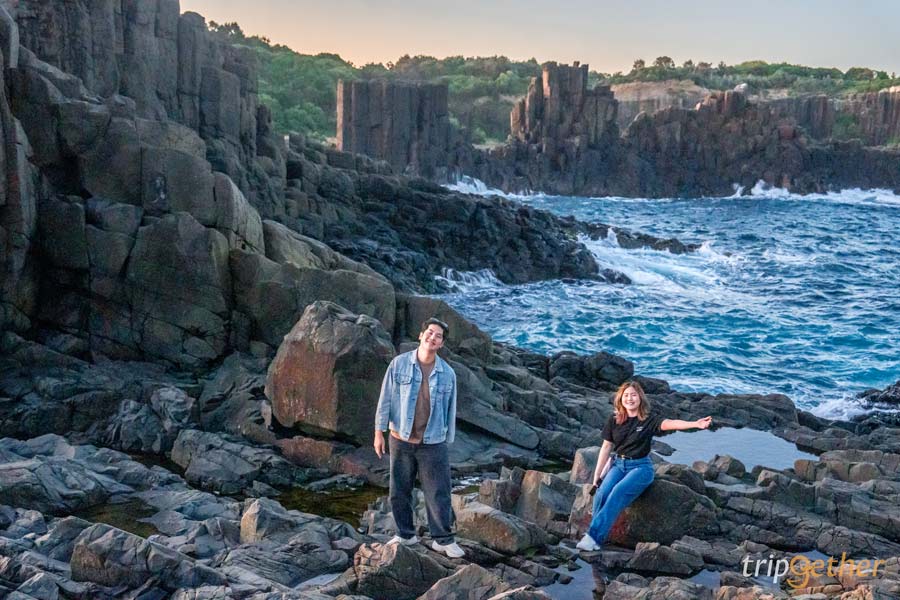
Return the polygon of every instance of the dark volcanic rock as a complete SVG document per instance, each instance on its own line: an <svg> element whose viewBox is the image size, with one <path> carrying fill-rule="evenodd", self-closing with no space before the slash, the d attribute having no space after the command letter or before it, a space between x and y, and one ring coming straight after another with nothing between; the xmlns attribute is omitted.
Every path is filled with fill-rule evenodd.
<svg viewBox="0 0 900 600"><path fill-rule="evenodd" d="M540 527L516 516L477 502L472 502L456 511L458 532L460 536L477 541L494 550L513 555L518 554L530 548L540 547L550 542L551 538Z"/></svg>
<svg viewBox="0 0 900 600"><path fill-rule="evenodd" d="M398 299L398 312L400 316L396 333L398 337L417 339L422 325L428 318L437 318L448 324L450 332L445 341L445 347L460 355L472 355L483 361L489 360L492 348L492 341L489 335L467 320L444 301L431 297L401 295Z"/></svg>
<svg viewBox="0 0 900 600"><path fill-rule="evenodd" d="M362 445L371 442L376 402L384 373L394 354L394 348L382 326L372 318L351 313L330 302L316 302L310 306L285 339L269 369L266 392L272 403L274 417L285 427L299 426L350 438Z"/></svg>
<svg viewBox="0 0 900 600"><path fill-rule="evenodd" d="M71 561L72 577L77 581L90 581L110 586L124 585L135 589L154 577L163 588L172 591L182 587L197 587L203 585L223 585L226 581L224 576L206 566L196 563L188 557L165 547L104 524L96 524L83 531L76 539Z"/></svg>
<svg viewBox="0 0 900 600"><path fill-rule="evenodd" d="M895 407L900 406L900 380L882 390L873 389L864 391L857 396L867 407Z"/></svg>
<svg viewBox="0 0 900 600"><path fill-rule="evenodd" d="M629 361L621 357L604 352L600 352L589 356L581 356L569 351L565 351L552 356L549 368L549 376L551 380L557 377L588 387L597 389L614 388L630 378L634 372L634 365Z"/></svg>
<svg viewBox="0 0 900 600"><path fill-rule="evenodd" d="M448 105L448 86L444 84L374 80L340 81L337 85L337 149L349 153L365 154L388 162L399 172L409 169L426 177L433 177L438 169L445 169L449 161L451 138L458 137L450 125ZM329 153L329 163L345 168L353 168L353 156L348 154Z"/></svg>
<svg viewBox="0 0 900 600"><path fill-rule="evenodd" d="M354 195L337 197L329 206L319 206L316 211L328 225L324 238L332 247L357 260L367 263L403 290L437 290L434 276L446 267L465 272L490 268L502 282L517 283L563 277L595 277L598 271L594 258L584 246L577 242L569 224L549 213L499 198L481 198L455 193L422 181L355 173L356 183ZM343 213L340 218L334 213L335 205L341 206Z"/></svg>
<svg viewBox="0 0 900 600"><path fill-rule="evenodd" d="M419 597L423 600L487 600L499 593L509 590L512 586L502 580L495 574L476 564L470 564L434 584L426 593Z"/></svg>
<svg viewBox="0 0 900 600"><path fill-rule="evenodd" d="M355 555L351 573L356 580L355 593L378 598L396 598L400 600L409 600L420 596L439 580L449 575L449 570L430 556L420 553L401 544L362 545Z"/></svg>
<svg viewBox="0 0 900 600"><path fill-rule="evenodd" d="M251 446L240 441L215 433L186 429L178 435L171 452L171 459L185 470L185 479L198 487L228 494L239 493L249 489L256 482L282 488L304 481L304 470L297 468L271 449Z"/></svg>
<svg viewBox="0 0 900 600"><path fill-rule="evenodd" d="M610 533L610 540L614 543L627 546L633 546L639 542L653 541L665 544L669 544L687 534L698 535L702 532L707 534L716 532L718 528L715 504L707 497L697 493L686 486L658 477L643 494L620 515ZM671 519L672 514L683 515L682 519Z"/></svg>
<svg viewBox="0 0 900 600"><path fill-rule="evenodd" d="M733 90L712 93L690 109L672 106L653 112L639 113L619 137L615 122L618 103L607 87L587 88L586 65L569 66L546 63L541 78L533 80L526 95L511 111L511 140L486 154L473 151L462 155L457 166L460 171L506 191L540 190L547 193L584 196L693 197L733 194L735 184L749 191L759 180L800 194L851 187L900 189L900 152L890 147L866 148L858 141L814 142L803 127L814 137L827 135L835 111L858 123L867 144L882 144L900 129L900 102L896 91L885 91L834 102L838 108L821 107L816 100L791 100L791 104L748 102L743 91Z"/></svg>

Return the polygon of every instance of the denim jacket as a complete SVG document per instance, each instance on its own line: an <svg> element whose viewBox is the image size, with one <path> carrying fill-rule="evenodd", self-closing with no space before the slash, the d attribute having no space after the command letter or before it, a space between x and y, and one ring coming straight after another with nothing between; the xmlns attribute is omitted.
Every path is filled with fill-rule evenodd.
<svg viewBox="0 0 900 600"><path fill-rule="evenodd" d="M408 440L412 430L417 398L422 379L422 373L418 363L415 350L396 356L391 362L384 377L375 417L375 431L393 430L404 440ZM431 403L430 417L423 438L423 443L433 444L445 441L452 443L455 438L455 425L457 393L455 372L440 356L436 356L436 361L428 381Z"/></svg>

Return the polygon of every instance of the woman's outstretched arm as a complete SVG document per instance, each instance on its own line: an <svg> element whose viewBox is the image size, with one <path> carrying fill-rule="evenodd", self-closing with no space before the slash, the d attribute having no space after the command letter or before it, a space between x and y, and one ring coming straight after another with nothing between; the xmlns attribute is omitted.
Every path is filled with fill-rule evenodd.
<svg viewBox="0 0 900 600"><path fill-rule="evenodd" d="M663 431L697 429L705 429L709 427L712 420L711 415L695 421L688 421L673 419L666 419L661 422L660 429Z"/></svg>
<svg viewBox="0 0 900 600"><path fill-rule="evenodd" d="M600 475L609 458L612 447L612 442L604 440L600 450L596 467L592 479L592 485L599 485Z"/></svg>

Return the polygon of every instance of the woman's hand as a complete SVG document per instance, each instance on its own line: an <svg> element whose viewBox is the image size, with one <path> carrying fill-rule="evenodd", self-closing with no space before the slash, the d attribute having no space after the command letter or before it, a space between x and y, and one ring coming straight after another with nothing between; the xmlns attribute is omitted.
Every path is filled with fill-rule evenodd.
<svg viewBox="0 0 900 600"><path fill-rule="evenodd" d="M695 427L699 429L707 429L711 424L712 420L712 416L707 416L703 418L695 421Z"/></svg>

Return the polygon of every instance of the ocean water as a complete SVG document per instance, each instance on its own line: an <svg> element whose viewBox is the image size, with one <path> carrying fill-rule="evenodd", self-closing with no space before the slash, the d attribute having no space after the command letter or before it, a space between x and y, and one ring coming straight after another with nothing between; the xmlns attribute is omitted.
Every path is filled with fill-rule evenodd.
<svg viewBox="0 0 900 600"><path fill-rule="evenodd" d="M850 418L864 410L853 398L863 389L886 387L900 377L900 197L884 190L852 190L816 196L799 196L757 185L749 196L685 199L582 198L539 195L507 195L519 202L586 221L702 244L697 252L681 255L647 249L627 250L619 247L614 233L602 240L583 240L601 265L625 273L634 282L630 285L577 281L552 281L514 286L503 285L489 272L443 274L456 290L441 297L497 339L547 354L566 349L584 354L604 350L633 360L637 374L667 379L676 390L718 393L785 393L799 405L823 416ZM481 182L467 180L453 187L470 193L491 194Z"/></svg>

